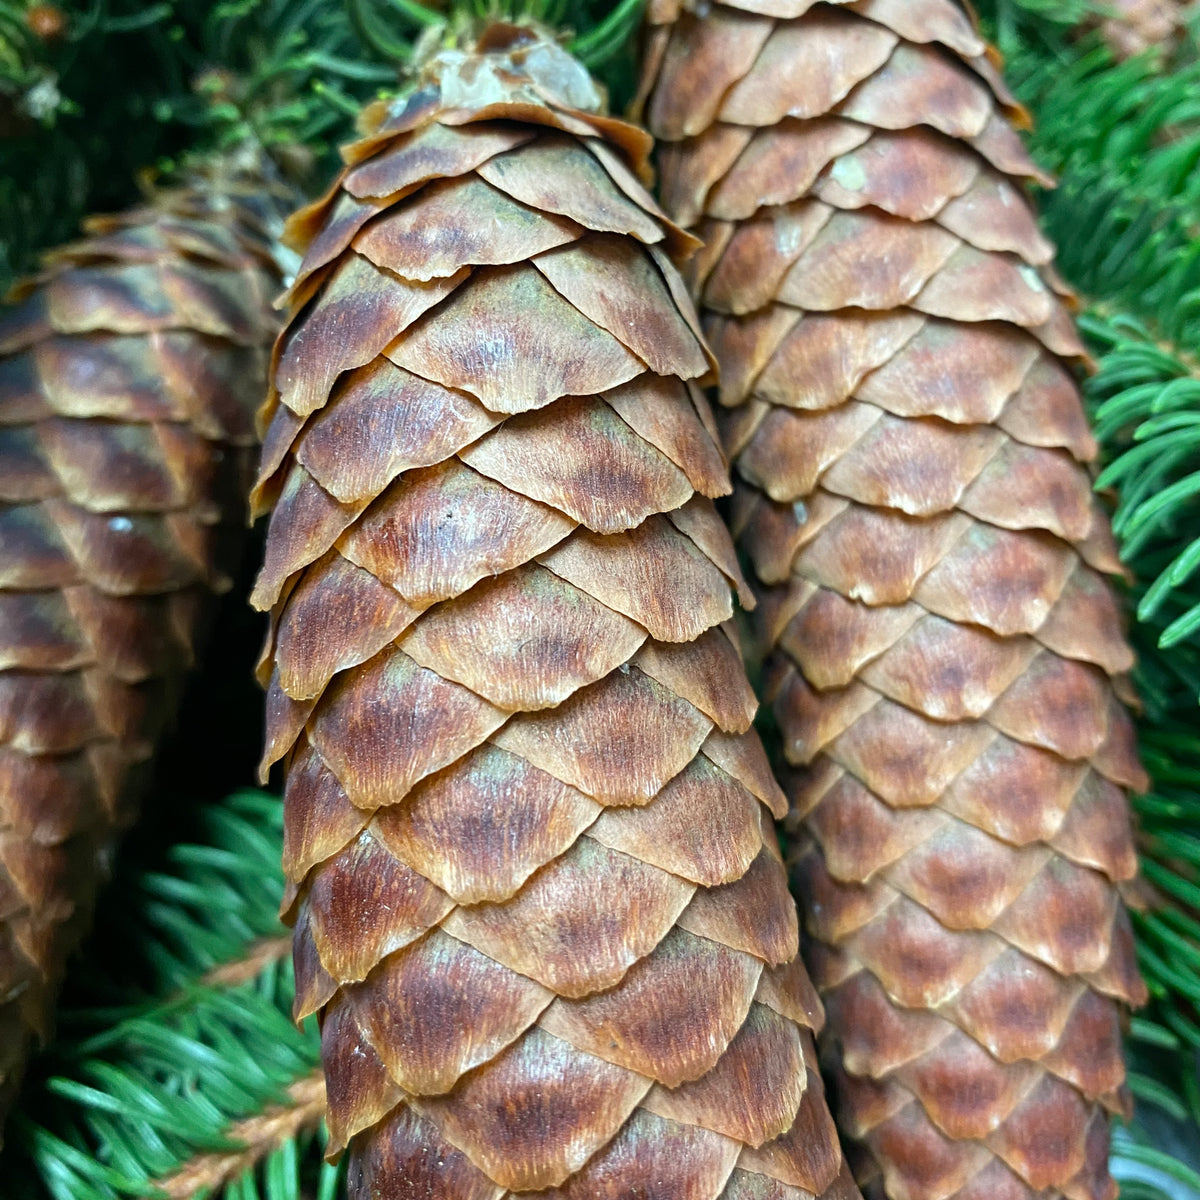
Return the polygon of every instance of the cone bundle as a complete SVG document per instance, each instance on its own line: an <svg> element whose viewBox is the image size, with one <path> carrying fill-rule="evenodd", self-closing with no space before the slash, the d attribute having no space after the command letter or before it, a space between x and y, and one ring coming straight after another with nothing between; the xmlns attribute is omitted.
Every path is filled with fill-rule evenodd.
<svg viewBox="0 0 1200 1200"><path fill-rule="evenodd" d="M751 725L755 706L729 620L739 576L731 542L709 499L730 488L698 381L711 370L689 301L668 255L691 242L662 218L633 172L644 170L649 138L608 117L583 67L531 29L494 26L433 57L409 100L367 110L345 171L327 197L296 217L291 233L307 249L278 351L259 497L274 508L255 602L270 609L267 762L287 756L284 854L297 981L297 1016L320 1010L332 1154L350 1145L350 1196L707 1198L854 1196L816 1073L812 1035L821 1010L797 956L798 926L771 820L785 805Z"/></svg>
<svg viewBox="0 0 1200 1200"><path fill-rule="evenodd" d="M822 1051L838 1084L838 1112L864 1190L898 1200L1095 1200L1116 1195L1107 1168L1109 1114L1125 1110L1121 1007L1144 999L1120 888L1137 870L1125 789L1145 785L1124 705L1131 657L1106 575L1120 571L1107 520L1092 494L1088 464L1095 454L1071 369L1083 353L1022 184L1038 177L1011 125L1018 111L969 20L950 0L877 0L843 5L775 0L686 12L668 0L652 8L644 99L650 128L659 138L666 209L707 241L690 276L722 374L723 440L735 466L734 530L762 585L761 625L767 684L789 764L793 869L809 931L810 966L829 1013Z"/></svg>
<svg viewBox="0 0 1200 1200"><path fill-rule="evenodd" d="M119 216L92 219L84 239L48 255L41 275L16 289L16 305L0 317L0 1114L11 1098L32 1039L46 1037L62 965L85 928L117 834L133 818L139 776L165 719L213 595L228 586L226 570L240 546L254 434L253 418L276 325L269 303L278 281L263 231L267 191L260 181L244 190L214 172Z"/></svg>

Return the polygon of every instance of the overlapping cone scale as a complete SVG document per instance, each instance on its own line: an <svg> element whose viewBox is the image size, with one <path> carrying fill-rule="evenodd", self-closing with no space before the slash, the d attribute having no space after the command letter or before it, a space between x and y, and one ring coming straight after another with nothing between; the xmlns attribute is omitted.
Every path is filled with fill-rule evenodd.
<svg viewBox="0 0 1200 1200"><path fill-rule="evenodd" d="M966 13L950 0L740 0L689 10L665 0L651 5L642 104L651 130L661 141L662 192L668 212L706 241L688 276L721 368L722 437L735 469L734 530L758 577L766 685L789 760L793 874L806 916L810 965L828 1012L822 1052L839 1085L837 1109L865 1191L897 1200L1108 1200L1117 1191L1107 1171L1109 1115L1127 1106L1120 1041L1123 1008L1143 1000L1121 889L1137 871L1125 790L1145 786L1125 705L1131 659L1107 576L1120 571L1108 522L1090 488L1094 453L1073 371L1083 352L1023 184L1039 177L1012 126L1023 119Z"/></svg>
<svg viewBox="0 0 1200 1200"><path fill-rule="evenodd" d="M494 27L479 44L441 52L407 101L368 110L337 185L291 226L306 254L278 349L258 498L274 508L255 601L273 613L263 670L269 709L266 761L286 759L285 910L294 923L298 1016L320 1010L332 1155L349 1146L351 1196L496 1200L506 1194L687 1200L855 1196L823 1097L812 1038L821 1009L797 956L798 924L771 820L785 805L751 725L755 706L730 620L740 578L732 544L709 499L730 487L699 383L711 367L671 254L689 240L664 220L637 179L649 139L599 113L599 97L580 66L533 31Z"/></svg>
<svg viewBox="0 0 1200 1200"><path fill-rule="evenodd" d="M141 771L166 720L215 594L224 590L242 543L255 437L254 420L277 322L269 304L280 283L267 236L273 190L258 179L216 165L123 215L91 219L81 240L50 253L39 276L19 286L0 319L0 1113L12 1097L31 1042L46 1036L63 963L84 931L117 834L134 817Z"/></svg>

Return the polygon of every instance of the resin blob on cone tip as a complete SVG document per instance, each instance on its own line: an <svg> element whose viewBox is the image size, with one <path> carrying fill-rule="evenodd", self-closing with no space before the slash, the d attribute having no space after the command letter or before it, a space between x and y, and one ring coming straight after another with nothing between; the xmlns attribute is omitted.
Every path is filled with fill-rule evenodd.
<svg viewBox="0 0 1200 1200"><path fill-rule="evenodd" d="M278 352L258 498L274 510L255 601L273 612L263 671L269 710L266 762L286 759L286 913L294 921L298 1016L320 1010L333 1156L348 1146L350 1195L496 1199L507 1194L685 1200L854 1196L816 1070L813 1036L821 1008L797 958L798 925L771 819L785 808L751 724L755 707L730 620L740 579L732 544L709 499L730 489L699 382L711 372L693 311L669 255L692 242L665 221L641 185L649 138L607 116L584 69L532 30L493 25L479 40L434 56L408 100L368 108L337 184L291 226L305 255Z"/></svg>
<svg viewBox="0 0 1200 1200"><path fill-rule="evenodd" d="M1012 126L1023 118L965 12L948 0L715 4L691 11L669 2L651 4L642 107L657 138L665 208L707 242L688 271L721 372L722 435L735 470L734 531L758 576L766 685L790 765L791 869L806 913L806 953L828 1011L821 1052L837 1084L836 1111L864 1191L898 1200L1106 1200L1117 1193L1107 1169L1110 1115L1128 1106L1121 1046L1123 1009L1144 999L1121 890L1137 873L1126 790L1145 786L1126 707L1132 658L1107 576L1120 571L1107 517L1091 491L1094 451L1073 372L1083 352L1024 185L1039 177Z"/></svg>
<svg viewBox="0 0 1200 1200"><path fill-rule="evenodd" d="M86 929L119 832L134 819L144 765L172 707L217 593L226 590L244 541L257 405L267 376L269 347L279 325L270 303L280 284L266 227L275 205L270 185L230 163L215 163L125 214L90 219L83 239L47 255L41 275L18 287L0 324L0 1113L12 1098L30 1046L47 1037L63 963Z"/></svg>

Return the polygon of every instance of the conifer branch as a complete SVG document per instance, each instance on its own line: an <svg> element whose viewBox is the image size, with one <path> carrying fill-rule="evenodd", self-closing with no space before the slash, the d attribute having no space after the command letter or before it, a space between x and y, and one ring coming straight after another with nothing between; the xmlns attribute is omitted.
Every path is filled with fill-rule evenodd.
<svg viewBox="0 0 1200 1200"><path fill-rule="evenodd" d="M1088 296L1134 313L1176 357L1194 360L1200 341L1200 147L1200 121L1194 99L1200 84L1200 60L1181 62L1167 73L1153 56L1140 56L1119 64L1097 36L1075 40L1069 31L1088 15L1102 15L1103 5L1089 2L1074 6L1030 0L992 0L982 6L1006 56L1006 76L1020 97L1037 115L1030 146L1043 165L1060 177L1060 187L1042 197L1042 220L1059 247L1059 266L1073 284Z"/></svg>
<svg viewBox="0 0 1200 1200"><path fill-rule="evenodd" d="M224 1136L229 1142L240 1145L241 1149L198 1153L166 1177L152 1182L149 1188L171 1200L189 1200L198 1195L207 1195L256 1167L278 1146L307 1132L315 1131L323 1118L325 1103L324 1076L318 1066L287 1087L287 1102L270 1105L260 1113L232 1124Z"/></svg>
<svg viewBox="0 0 1200 1200"><path fill-rule="evenodd" d="M215 806L204 816L208 844L174 847L171 870L148 873L129 886L118 907L134 917L131 932L152 973L151 989L112 997L101 963L92 963L102 1007L64 1015L64 1028L100 1027L99 1032L67 1038L52 1052L43 1083L33 1088L9 1139L8 1153L24 1160L24 1174L40 1177L56 1200L117 1200L154 1195L216 1194L225 1182L240 1177L243 1197L253 1197L261 1174L270 1200L299 1199L302 1180L315 1178L328 1190L333 1169L322 1167L315 1129L322 1109L313 1072L318 1071L319 1043L313 1021L298 1030L289 1017L293 993L289 938L279 922L281 807L277 797L244 791ZM193 1179L201 1192L186 1192Z"/></svg>
<svg viewBox="0 0 1200 1200"><path fill-rule="evenodd" d="M1098 437L1104 450L1105 466L1096 485L1118 490L1113 529L1121 540L1124 557L1134 574L1139 640L1165 650L1185 644L1181 655L1162 662L1193 696L1200 696L1200 665L1195 660L1196 633L1200 630L1200 535L1200 473L1200 372L1193 371L1189 362L1157 343L1149 331L1127 317L1102 317L1095 308L1080 324L1099 358L1100 368L1086 386ZM1166 682L1148 678L1144 689L1152 717L1165 717L1174 697L1159 695Z"/></svg>
<svg viewBox="0 0 1200 1200"><path fill-rule="evenodd" d="M30 270L41 247L72 238L86 212L122 209L136 198L135 175L148 169L169 169L183 152L225 148L251 134L297 177L324 172L336 158L335 148L351 129L352 114L379 86L395 81L395 66L366 61L342 0L240 0L216 5L205 0L64 0L40 7L57 13L58 32L40 35L29 24L30 6L20 0L0 0L0 294L6 291L14 276Z"/></svg>
<svg viewBox="0 0 1200 1200"><path fill-rule="evenodd" d="M264 969L286 958L291 952L291 934L284 933L277 936L260 939L250 945L242 956L229 962L220 964L210 970L203 976L202 981L206 986L219 987L235 987L260 975Z"/></svg>

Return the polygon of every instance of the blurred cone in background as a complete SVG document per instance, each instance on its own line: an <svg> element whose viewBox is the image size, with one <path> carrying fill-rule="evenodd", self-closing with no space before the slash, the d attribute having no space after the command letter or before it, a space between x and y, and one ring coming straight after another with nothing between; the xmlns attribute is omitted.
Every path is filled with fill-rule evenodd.
<svg viewBox="0 0 1200 1200"><path fill-rule="evenodd" d="M91 218L83 239L46 256L41 274L14 290L15 306L0 316L0 1113L11 1100L32 1041L46 1038L64 961L85 930L118 834L135 816L141 770L173 705L215 594L227 588L245 536L247 475L255 442L253 412L265 384L268 347L278 325L269 304L280 283L266 229L277 202L262 177L231 159L194 170L177 189L154 191L145 204L121 215Z"/></svg>
<svg viewBox="0 0 1200 1200"><path fill-rule="evenodd" d="M1104 7L1109 14L1099 22L1100 33L1118 58L1127 58L1151 49L1170 50L1184 31L1189 6L1176 0L1109 0Z"/></svg>
<svg viewBox="0 0 1200 1200"><path fill-rule="evenodd" d="M296 1016L321 1011L332 1155L350 1146L350 1196L499 1197L514 1192L570 1197L853 1197L816 1071L812 1038L821 1010L797 957L797 923L770 817L784 808L751 722L755 707L730 622L739 575L732 545L710 501L730 486L697 382L711 370L681 281L667 255L691 243L663 220L636 177L650 146L645 134L602 115L602 99L582 66L536 30L495 24L433 56L409 100L369 108L334 189L291 224L304 258L278 352L258 499L274 509L254 601L271 612L266 764L285 757L285 909L295 925Z"/></svg>
<svg viewBox="0 0 1200 1200"><path fill-rule="evenodd" d="M724 443L735 463L734 529L763 587L761 622L767 684L791 771L792 870L806 911L811 967L829 1012L822 1050L837 1082L839 1118L867 1194L901 1200L1107 1200L1117 1193L1107 1170L1109 1116L1127 1107L1121 1044L1122 1009L1144 999L1120 888L1137 872L1125 789L1145 787L1128 713L1130 654L1106 575L1120 572L1106 516L1092 494L1088 465L1095 453L1072 372L1083 352L1023 185L1038 176L1010 123L1021 117L965 12L948 0L878 0L842 5L786 0L686 11L668 1L651 5L644 106L659 151L667 211L707 241L690 274L721 369Z"/></svg>

